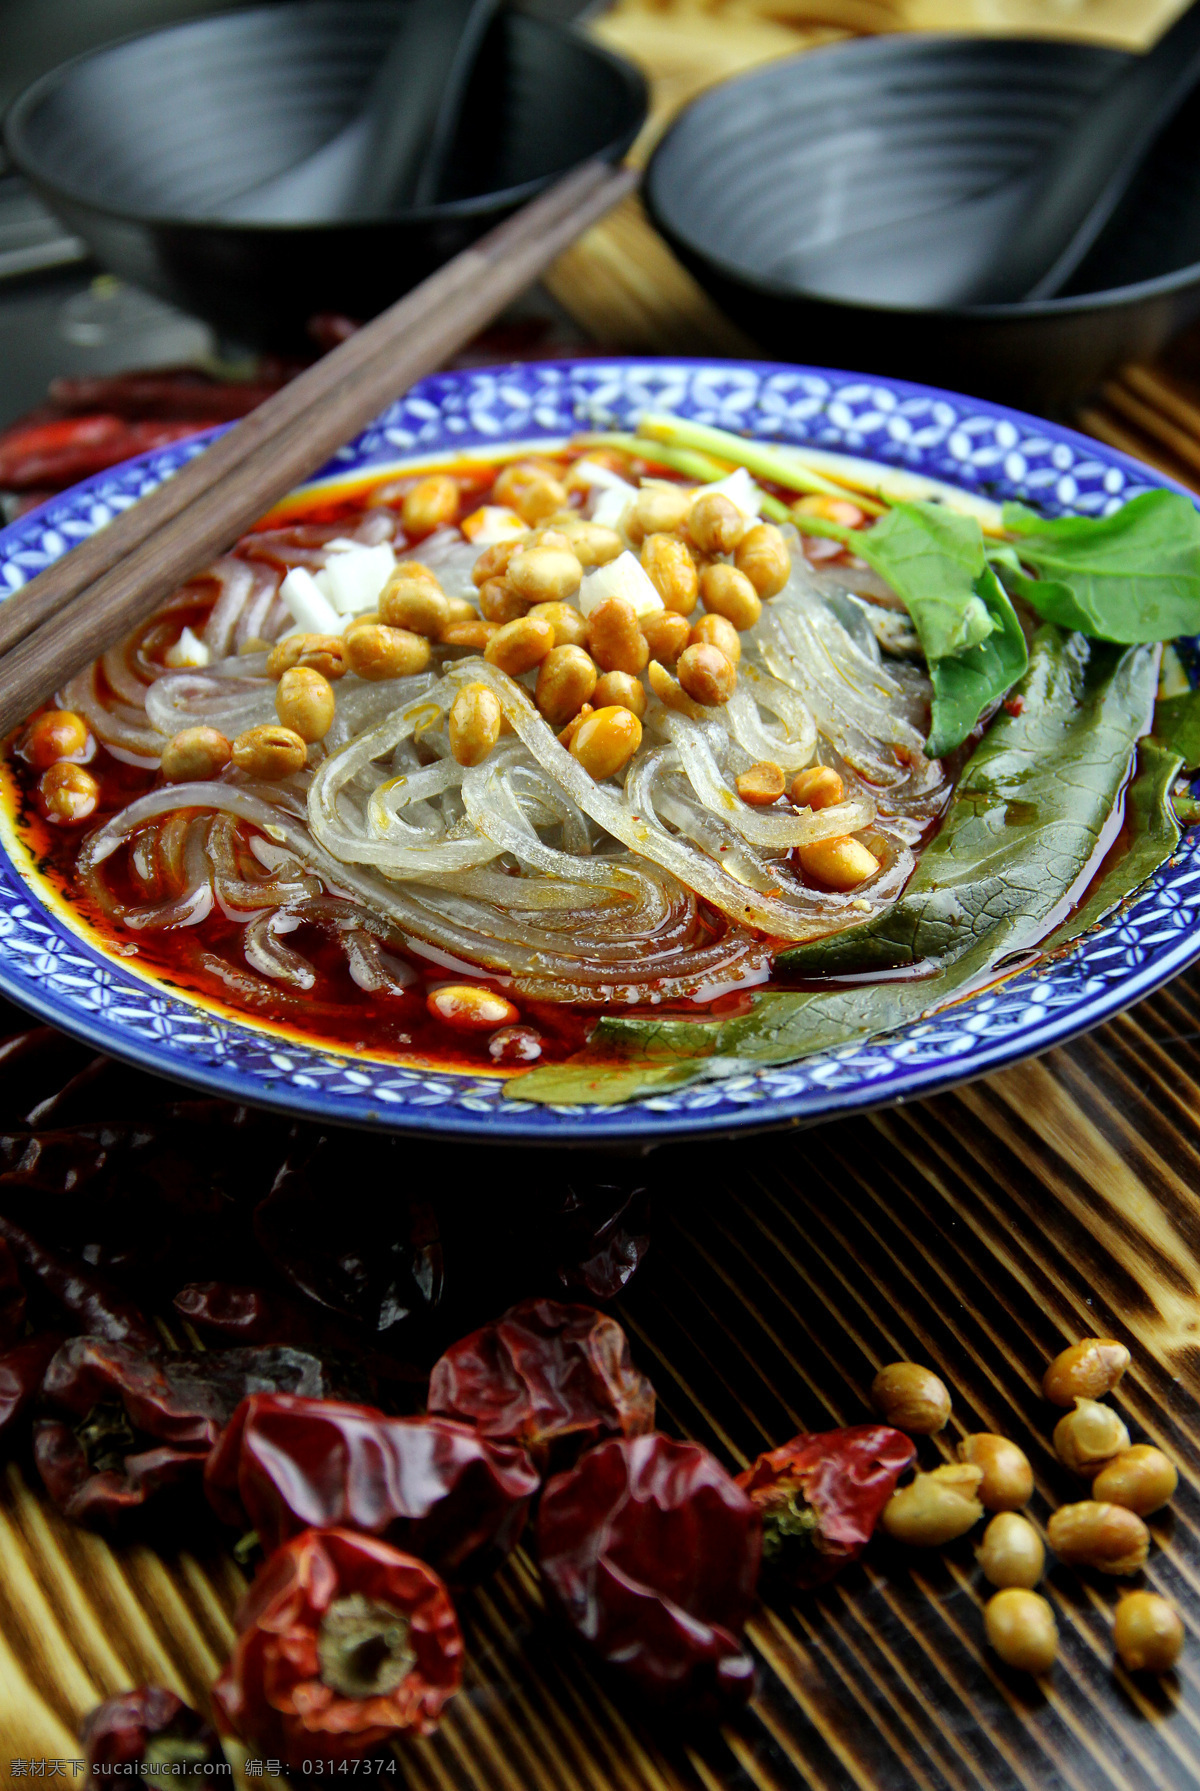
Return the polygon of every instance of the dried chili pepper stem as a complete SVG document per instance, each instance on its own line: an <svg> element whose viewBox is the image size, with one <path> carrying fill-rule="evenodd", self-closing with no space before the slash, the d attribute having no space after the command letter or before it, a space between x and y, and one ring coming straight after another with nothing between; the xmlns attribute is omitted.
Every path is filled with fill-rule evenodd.
<svg viewBox="0 0 1200 1791"><path fill-rule="evenodd" d="M212 1758L212 1747L209 1742L164 1734L147 1740L143 1757L143 1767L153 1773L156 1768L162 1774L167 1768L182 1775L189 1768L206 1764Z"/></svg>
<svg viewBox="0 0 1200 1791"><path fill-rule="evenodd" d="M783 1481L771 1490L769 1501L762 1504L763 1534L762 1552L764 1561L772 1561L785 1554L792 1545L808 1546L821 1527L817 1512L805 1502L803 1490L796 1481Z"/></svg>
<svg viewBox="0 0 1200 1791"><path fill-rule="evenodd" d="M88 1783L110 1783L114 1777L190 1776L195 1768L207 1776L221 1758L215 1732L202 1717L165 1686L149 1686L130 1689L100 1704L85 1717L79 1733L89 1766Z"/></svg>
<svg viewBox="0 0 1200 1791"><path fill-rule="evenodd" d="M321 1624L316 1644L322 1683L345 1697L360 1699L389 1695L401 1685L417 1662L411 1643L411 1626L406 1616L394 1606L357 1592L333 1601Z"/></svg>
<svg viewBox="0 0 1200 1791"><path fill-rule="evenodd" d="M763 1557L775 1575L796 1587L821 1585L862 1554L901 1475L914 1459L916 1445L894 1427L874 1424L800 1435L762 1456L737 1479L757 1508L763 1524Z"/></svg>
<svg viewBox="0 0 1200 1791"><path fill-rule="evenodd" d="M290 1539L271 1555L256 1577L238 1618L240 1633L231 1658L212 1690L219 1721L249 1746L280 1757L289 1768L309 1772L316 1761L340 1770L405 1734L429 1735L460 1683L463 1642L454 1609L442 1580L424 1563L377 1538L338 1528L312 1529Z"/></svg>
<svg viewBox="0 0 1200 1791"><path fill-rule="evenodd" d="M122 1471L126 1455L134 1451L136 1444L135 1434L123 1407L116 1402L94 1405L80 1423L72 1428L85 1452L92 1472Z"/></svg>

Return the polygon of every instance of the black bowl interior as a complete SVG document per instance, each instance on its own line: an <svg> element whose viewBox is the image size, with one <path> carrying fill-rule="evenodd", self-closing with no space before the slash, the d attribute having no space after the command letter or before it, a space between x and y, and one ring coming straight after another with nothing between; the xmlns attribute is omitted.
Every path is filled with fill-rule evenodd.
<svg viewBox="0 0 1200 1791"><path fill-rule="evenodd" d="M355 114L405 15L407 0L304 0L212 17L105 47L50 72L18 99L4 124L10 155L44 201L87 243L102 266L207 319L234 342L289 351L307 347L306 321L320 311L370 318L575 164L597 155L615 160L629 146L646 115L646 85L636 69L563 26L511 11L499 14L477 61L438 204L372 218L305 224L222 219L222 205L315 152Z"/></svg>
<svg viewBox="0 0 1200 1791"><path fill-rule="evenodd" d="M1037 304L936 310L907 301L903 253L865 290L806 287L798 274L809 251L879 225L912 223L915 233L960 228L963 203L1032 169L1122 65L1127 53L1077 41L900 35L834 45L769 65L705 93L686 110L658 147L647 175L646 195L653 220L704 284L763 345L799 358L906 374L1020 401L1061 407L1082 393L1116 360L1153 352L1200 308L1200 94L1183 109L1065 295Z"/></svg>
<svg viewBox="0 0 1200 1791"><path fill-rule="evenodd" d="M6 127L14 159L35 181L73 201L139 220L220 220L223 203L314 153L355 114L394 34L403 28L406 0L307 0L297 5L261 7L172 27L92 52L46 76L15 103ZM529 17L509 13L499 21L481 53L441 200L458 203L543 182L628 135L643 115L638 81L623 64L571 33Z"/></svg>
<svg viewBox="0 0 1200 1791"><path fill-rule="evenodd" d="M695 249L778 289L800 290L793 272L808 248L932 213L943 214L952 229L954 207L1035 165L1123 61L1121 52L1074 43L904 37L873 39L787 59L704 94L682 117L655 156L649 183L653 206ZM827 295L852 300L861 295L846 289Z"/></svg>

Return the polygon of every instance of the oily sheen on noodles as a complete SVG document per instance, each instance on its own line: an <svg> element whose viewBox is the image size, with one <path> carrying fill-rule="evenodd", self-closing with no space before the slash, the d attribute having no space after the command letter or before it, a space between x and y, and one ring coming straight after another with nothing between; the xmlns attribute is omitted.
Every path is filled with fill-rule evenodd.
<svg viewBox="0 0 1200 1791"><path fill-rule="evenodd" d="M103 913L133 934L197 925L215 911L240 928L241 954L204 959L238 999L302 1004L318 973L290 936L313 925L338 947L356 984L383 996L405 992L414 979L403 952L453 969L478 968L537 999L599 1006L705 998L765 979L778 943L812 938L866 919L897 897L913 867L911 846L945 792L941 766L924 758L917 718L928 695L916 668L886 660L853 604L814 578L792 535L792 577L743 637L738 686L729 702L702 713L651 706L640 746L619 779L594 780L531 700L533 677L513 678L472 651L435 644L428 672L380 681L337 678L333 724L302 770L271 784L229 768L216 779L157 788L131 802L92 834L80 851L79 874ZM279 595L281 568L319 569L329 562L328 533L298 527L252 538L254 558L227 557L180 594L171 608L63 692L107 748L134 765L154 765L167 741L185 727L211 727L228 737L275 720L276 682L268 675L266 646L295 624ZM737 775L766 759L790 777L818 760L839 770L845 799L825 809L751 807L737 794ZM851 833L868 838L880 870L850 894L811 887L796 871L796 849ZM506 731L479 765L461 766L452 754L447 720L464 686L481 684L497 698ZM447 528L416 549L451 598L477 597L470 575L478 550ZM178 608L210 603L201 635L208 662L163 669L156 629L178 635ZM388 539L389 520L369 511L351 539L373 546Z"/></svg>

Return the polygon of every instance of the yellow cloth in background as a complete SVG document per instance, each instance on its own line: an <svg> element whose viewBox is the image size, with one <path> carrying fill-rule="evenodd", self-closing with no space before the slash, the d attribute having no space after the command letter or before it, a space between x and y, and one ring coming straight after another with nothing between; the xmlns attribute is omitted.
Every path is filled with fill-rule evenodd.
<svg viewBox="0 0 1200 1791"><path fill-rule="evenodd" d="M907 28L939 30L979 30L989 32L1041 33L1092 38L1137 50L1148 46L1183 8L1180 0L901 0L898 9Z"/></svg>
<svg viewBox="0 0 1200 1791"><path fill-rule="evenodd" d="M1023 33L1085 37L1139 49L1154 41L1182 8L1183 0L660 0L620 0L589 27L601 42L640 65L651 83L651 116L633 154L643 161L675 113L704 88L762 63L850 35L912 29ZM629 352L740 354L753 347L695 285L647 223L637 200L627 201L561 258L545 281L551 293L604 346Z"/></svg>

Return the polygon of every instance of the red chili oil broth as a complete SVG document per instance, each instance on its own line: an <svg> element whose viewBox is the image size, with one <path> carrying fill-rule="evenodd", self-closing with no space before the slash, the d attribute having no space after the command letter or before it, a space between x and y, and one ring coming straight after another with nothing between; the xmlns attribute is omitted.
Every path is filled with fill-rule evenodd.
<svg viewBox="0 0 1200 1791"><path fill-rule="evenodd" d="M451 980L490 982L486 972L455 972L412 951L402 954L424 979L409 995L385 995L362 990L351 977L345 956L320 927L306 922L287 938L316 970L317 982L297 1000L297 1015L286 1012L292 991L256 974L244 961L241 924L227 919L218 906L196 925L156 931L122 929L101 912L76 878L77 847L93 828L160 783L159 773L124 764L99 744L87 767L101 788L97 812L82 826L59 826L46 820L37 798L38 773L19 755L22 728L5 744L4 800L38 872L100 945L169 987L237 1016L270 1025L270 1031L307 1042L442 1070L511 1074L520 1064L496 1065L488 1053L488 1035L464 1035L430 1014L424 999L427 990ZM357 523L366 511L383 504L398 511L406 491L433 471L454 475L463 492L460 515L485 503L500 466L465 459L396 475L340 483L335 491L291 496L261 520L234 550L255 555L256 538L277 529L313 528L318 542ZM541 1062L560 1061L582 1049L603 1008L529 1000L506 992L542 1040ZM752 989L748 986L707 1000L610 1009L623 1015L676 1013L692 1018L729 1018L749 1009ZM131 881L124 849L105 864L106 885L120 902L144 903L146 894ZM210 607L199 601L171 612L176 635L187 625L200 633ZM727 923L702 900L698 904L697 943L718 935ZM628 473L688 482L652 461L631 460ZM207 954L224 960L245 984L239 992L204 962ZM536 454L567 468L580 451ZM180 811L187 808L186 785L180 785Z"/></svg>

